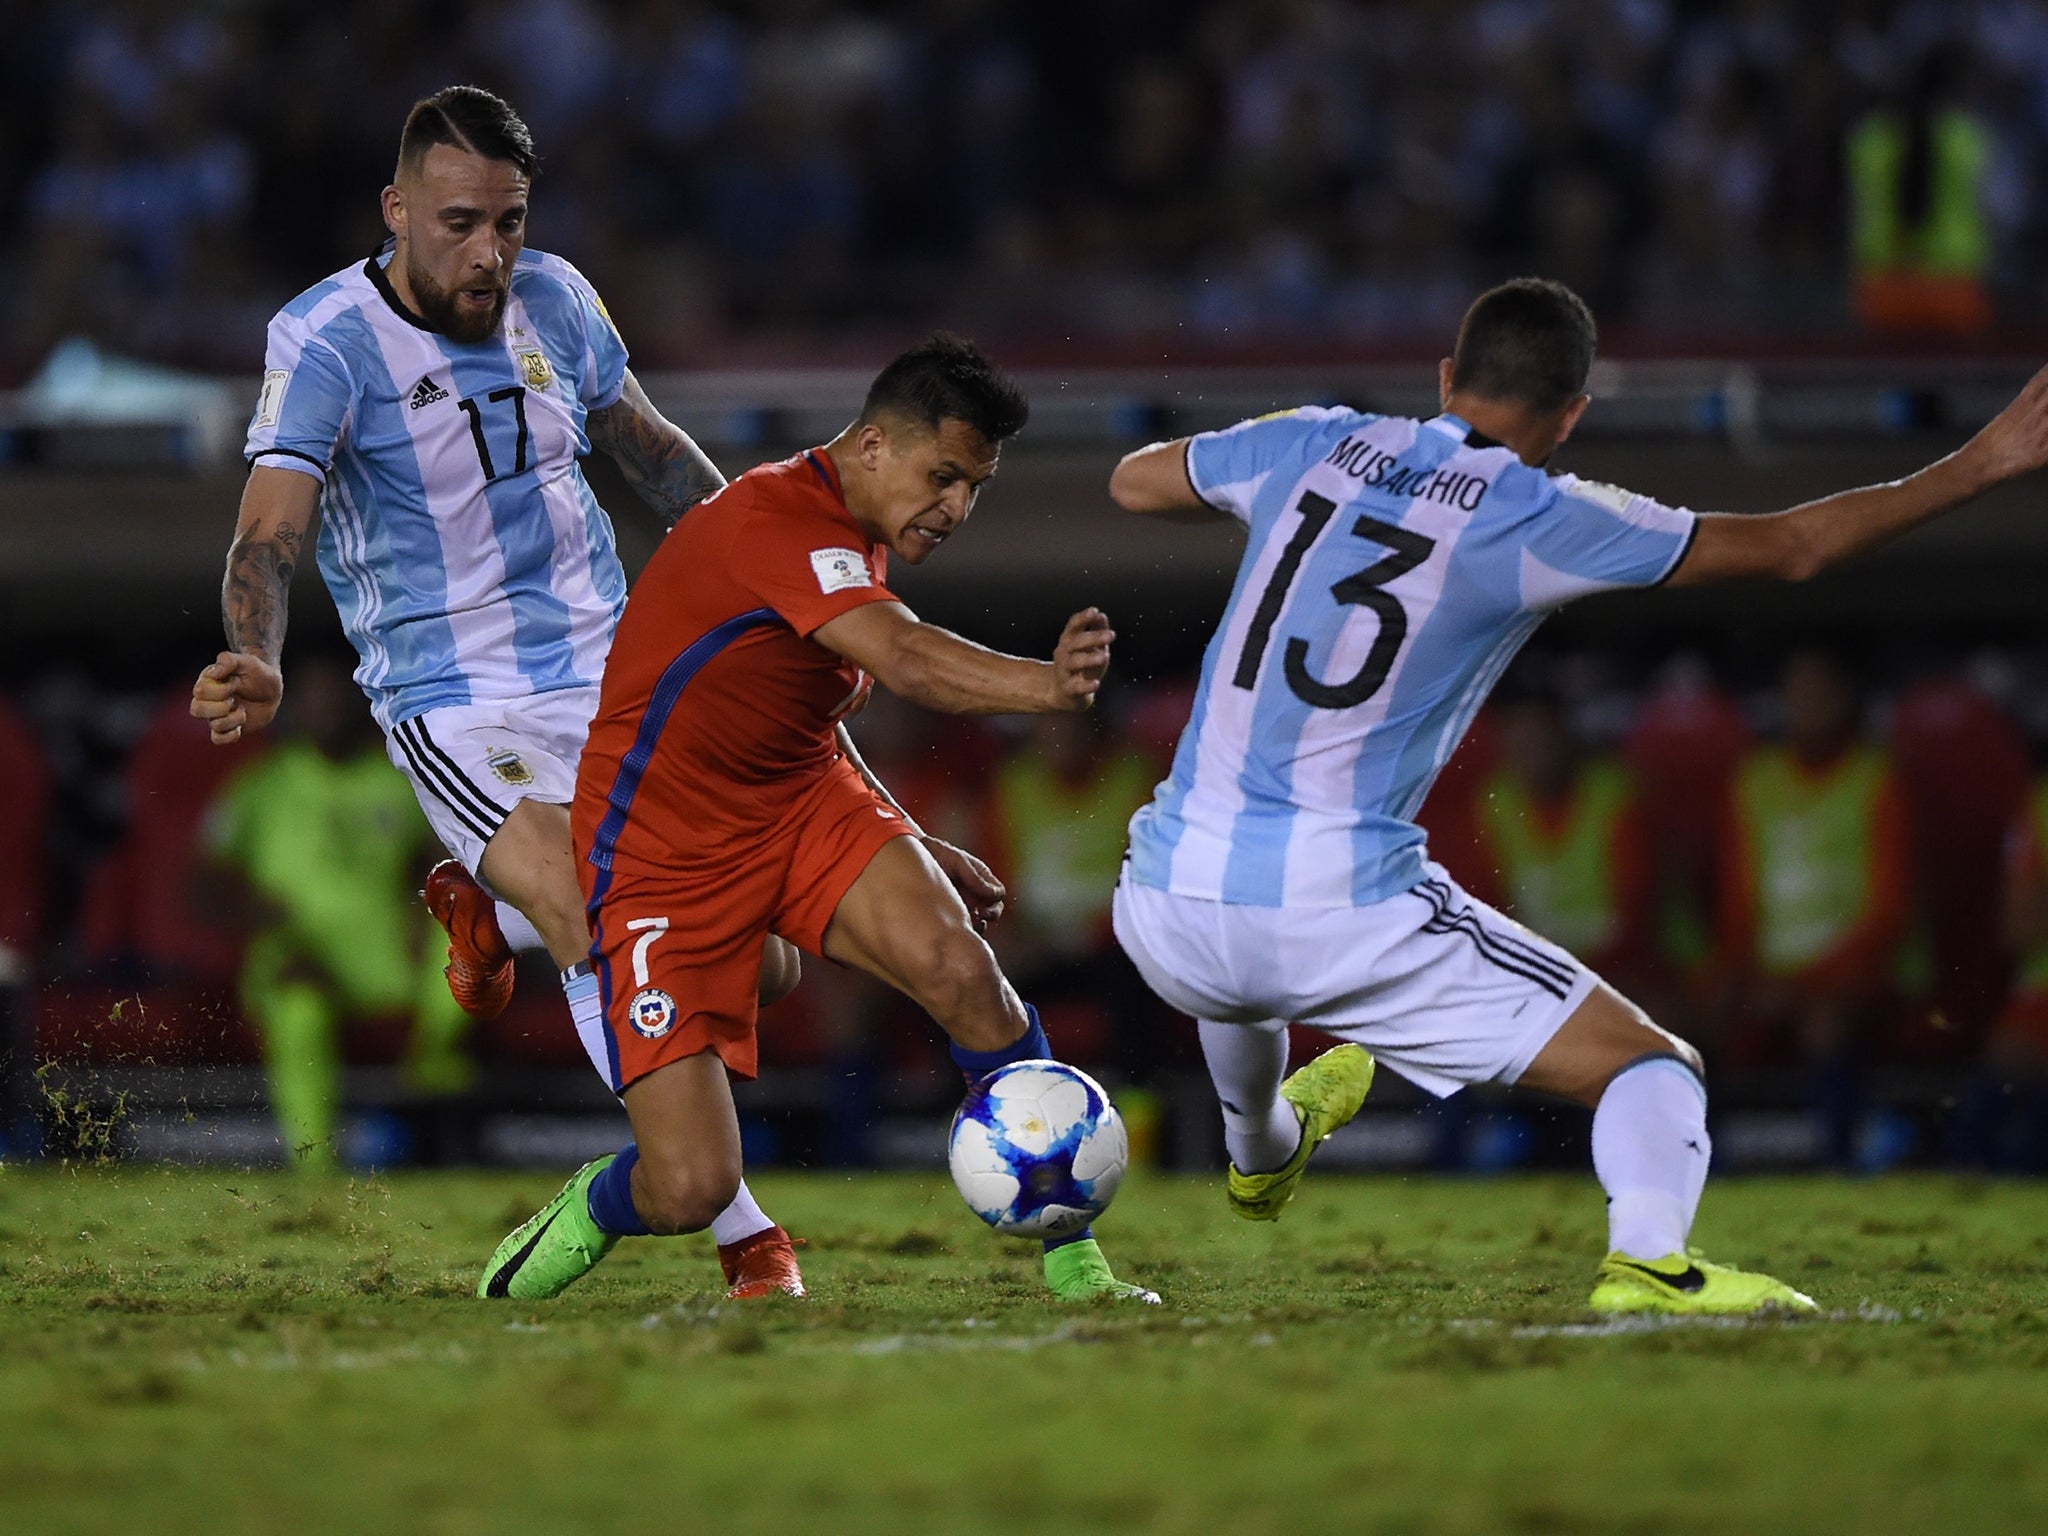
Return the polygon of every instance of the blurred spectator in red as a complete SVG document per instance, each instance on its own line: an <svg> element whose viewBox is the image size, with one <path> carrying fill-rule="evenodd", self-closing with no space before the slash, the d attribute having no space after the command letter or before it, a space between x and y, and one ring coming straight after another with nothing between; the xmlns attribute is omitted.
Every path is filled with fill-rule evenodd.
<svg viewBox="0 0 2048 1536"><path fill-rule="evenodd" d="M27 1077L31 1067L29 1041L23 1007L42 930L45 895L45 839L51 804L50 772L35 731L4 697L0 697L0 1143L16 1130L27 1131L29 1119Z"/></svg>
<svg viewBox="0 0 2048 1536"><path fill-rule="evenodd" d="M2012 828L2027 798L2032 774L2025 741L2007 713L1965 676L1943 675L1919 679L1896 696L1891 713L1890 749L1911 829L1913 936L1907 954L1923 974L1905 976L1912 1005L1897 1045L1914 1062L1952 1063L1976 1054L2011 981L2012 949L2000 931L2001 874Z"/></svg>
<svg viewBox="0 0 2048 1536"><path fill-rule="evenodd" d="M1654 936L1652 882L1641 815L1629 769L1611 754L1587 752L1560 698L1535 688L1499 707L1502 764L1484 783L1479 803L1482 834L1497 871L1504 910L1540 935L1563 946L1626 992L1633 992L1650 967Z"/></svg>
<svg viewBox="0 0 2048 1536"><path fill-rule="evenodd" d="M1656 1016L1683 1034L1692 1028L1698 1003L1716 990L1714 933L1723 839L1721 808L1728 804L1736 772L1751 750L1754 737L1737 703L1714 680L1698 658L1685 657L1668 666L1637 713L1625 747L1625 757L1639 789L1639 807L1655 889L1657 998L1637 997Z"/></svg>
<svg viewBox="0 0 2048 1536"><path fill-rule="evenodd" d="M2043 776L2009 829L2002 893L2002 932L2019 960L2014 987L1987 1043L1982 1068L1959 1102L1954 1151L1964 1161L1997 1171L2048 1172L2048 776Z"/></svg>
<svg viewBox="0 0 2048 1536"><path fill-rule="evenodd" d="M240 937L196 909L191 897L201 821L226 777L263 751L262 743L248 743L226 752L209 745L205 728L189 716L189 694L182 687L155 711L133 750L124 776L127 824L120 842L90 876L80 922L86 955L96 966L139 966L153 978L229 983L240 965Z"/></svg>
<svg viewBox="0 0 2048 1536"><path fill-rule="evenodd" d="M1861 1054L1893 980L1895 952L1905 928L1908 909L1908 830L1902 797L1885 755L1864 737L1857 687L1841 661L1817 649L1793 654L1784 668L1778 693L1783 741L1754 753L1737 773L1728 817L1721 888L1720 941L1727 976L1745 1028L1789 1032L1808 1073L1812 1107L1821 1120L1828 1155L1839 1163L1851 1158L1860 1109Z"/></svg>

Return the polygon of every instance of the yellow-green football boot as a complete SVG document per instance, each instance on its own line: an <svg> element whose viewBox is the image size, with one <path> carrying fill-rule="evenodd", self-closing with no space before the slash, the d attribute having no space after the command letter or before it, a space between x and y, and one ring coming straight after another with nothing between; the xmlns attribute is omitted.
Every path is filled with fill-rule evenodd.
<svg viewBox="0 0 2048 1536"><path fill-rule="evenodd" d="M1743 1315L1769 1311L1800 1313L1818 1310L1813 1299L1773 1277L1708 1262L1696 1254L1676 1253L1654 1260L1641 1260L1613 1251L1601 1263L1588 1306L1602 1313L1653 1313L1683 1315Z"/></svg>
<svg viewBox="0 0 2048 1536"><path fill-rule="evenodd" d="M1301 1140L1294 1154L1281 1168L1267 1173L1245 1174L1232 1165L1228 1171L1227 1192L1230 1209L1247 1220L1275 1221L1294 1194L1302 1173L1317 1146L1358 1113L1376 1070L1374 1058L1360 1046L1346 1043L1329 1050L1285 1079L1280 1096L1294 1107L1301 1124Z"/></svg>
<svg viewBox="0 0 2048 1536"><path fill-rule="evenodd" d="M588 1188L597 1175L614 1161L614 1153L583 1166L551 1201L499 1245L480 1279L477 1294L484 1298L545 1299L558 1295L597 1264L618 1240L598 1227L588 1212Z"/></svg>

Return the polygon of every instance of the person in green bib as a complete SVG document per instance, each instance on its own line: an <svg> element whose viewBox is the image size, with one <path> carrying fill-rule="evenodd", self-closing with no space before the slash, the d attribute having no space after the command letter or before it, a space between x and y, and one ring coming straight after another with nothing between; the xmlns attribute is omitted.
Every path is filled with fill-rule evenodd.
<svg viewBox="0 0 2048 1536"><path fill-rule="evenodd" d="M1157 1058L1144 1026L1159 1011L1111 936L1110 909L1131 816L1148 800L1159 774L1102 714L1040 716L1027 739L997 772L988 803L986 848L1010 893L1009 916L998 949L1014 977L1041 1004L1081 1001L1105 1010L1113 1031L1106 1045L1117 1066L1134 1075L1146 1075Z"/></svg>
<svg viewBox="0 0 2048 1536"><path fill-rule="evenodd" d="M1764 1028L1789 1032L1809 1073L1811 1104L1822 1125L1827 1156L1839 1163L1850 1161L1861 1108L1860 1059L1876 1013L1891 988L1895 961L1908 918L1907 829L1904 804L1884 753L1864 736L1859 694L1843 662L1824 651L1804 649L1788 658L1779 687L1782 740L1754 752L1737 772L1727 821L1720 884L1720 945L1734 1004Z"/></svg>
<svg viewBox="0 0 2048 1536"><path fill-rule="evenodd" d="M333 1166L340 1097L341 1033L351 1022L408 1016L413 1027L405 1074L421 1092L450 1093L466 1087L471 1068L458 1043L467 1019L442 980L442 946L427 942L431 926L417 900L418 883L439 849L407 782L388 762L345 668L332 661L301 664L289 706L291 736L231 777L209 813L204 835L219 904L240 911L251 931L238 986L243 1010L261 1036L273 1110L293 1166L316 1171Z"/></svg>
<svg viewBox="0 0 2048 1536"><path fill-rule="evenodd" d="M1580 956L1593 968L1637 993L1642 989L1653 916L1652 881L1634 786L1628 770L1610 755L1584 752L1562 700L1547 688L1531 685L1501 707L1503 762L1479 788L1479 817L1484 845L1497 873L1504 909L1529 928Z"/></svg>

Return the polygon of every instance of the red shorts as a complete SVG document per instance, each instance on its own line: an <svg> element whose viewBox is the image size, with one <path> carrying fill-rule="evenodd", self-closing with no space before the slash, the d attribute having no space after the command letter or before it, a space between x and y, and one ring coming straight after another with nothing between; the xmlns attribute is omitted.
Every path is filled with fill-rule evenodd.
<svg viewBox="0 0 2048 1536"><path fill-rule="evenodd" d="M711 1049L734 1074L751 1079L757 1072L758 983L765 939L771 932L813 954L822 954L824 932L843 897L884 844L911 831L842 758L768 836L732 862L690 877L615 872L597 905L593 941L618 1090L670 1063Z"/></svg>

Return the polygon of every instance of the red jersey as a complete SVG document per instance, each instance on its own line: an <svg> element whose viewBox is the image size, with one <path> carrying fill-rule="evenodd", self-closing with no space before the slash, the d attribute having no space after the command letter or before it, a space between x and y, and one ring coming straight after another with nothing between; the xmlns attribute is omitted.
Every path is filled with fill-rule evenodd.
<svg viewBox="0 0 2048 1536"><path fill-rule="evenodd" d="M652 874L721 863L759 843L836 761L835 725L870 684L860 669L807 637L826 622L865 603L895 600L885 586L886 550L870 544L847 511L829 455L818 449L750 471L683 517L664 539L630 593L605 668L598 710L581 761L572 818L577 853L599 869Z"/></svg>

